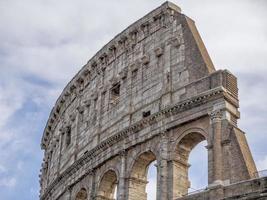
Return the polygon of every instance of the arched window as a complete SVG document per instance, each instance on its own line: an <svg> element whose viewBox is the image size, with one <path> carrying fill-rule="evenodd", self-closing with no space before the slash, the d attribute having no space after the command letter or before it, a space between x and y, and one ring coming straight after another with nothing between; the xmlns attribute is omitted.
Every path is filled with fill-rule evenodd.
<svg viewBox="0 0 267 200"><path fill-rule="evenodd" d="M97 200L109 200L116 199L117 188L117 184L118 180L116 173L114 172L116 171L110 170L105 173L100 181L97 194Z"/></svg>
<svg viewBox="0 0 267 200"><path fill-rule="evenodd" d="M87 196L87 192L85 188L82 188L76 195L75 200L87 200L88 194Z"/></svg>
<svg viewBox="0 0 267 200"><path fill-rule="evenodd" d="M147 191L146 187L148 182L148 174L149 166L153 167L153 163L156 159L155 155L151 152L150 151L142 154L137 158L133 166L130 177L129 184L129 200L147 200L148 198Z"/></svg>
<svg viewBox="0 0 267 200"><path fill-rule="evenodd" d="M203 147L204 142L203 144L202 142L206 140L205 137L201 134L196 132L193 132L186 134L179 142L176 147L175 154L175 161L173 167L174 180L173 186L174 186L173 190L174 192L173 197L176 198L183 196L188 194L189 191L195 191L196 189L197 188L193 188L189 179L189 169L191 166L189 162L189 158L192 151L197 145L201 143ZM198 155L196 155L199 160L198 166L201 166L200 162L201 163L205 165L207 161L206 156L207 158L207 150L204 150L206 154L205 158L201 158L202 155L203 157L203 149L202 149L201 153L199 152L194 152ZM204 170L208 171L208 167ZM203 173L200 175L206 174L208 173ZM207 183L207 180L203 181ZM200 174L196 174L194 175L198 175ZM208 179L207 177L204 178Z"/></svg>

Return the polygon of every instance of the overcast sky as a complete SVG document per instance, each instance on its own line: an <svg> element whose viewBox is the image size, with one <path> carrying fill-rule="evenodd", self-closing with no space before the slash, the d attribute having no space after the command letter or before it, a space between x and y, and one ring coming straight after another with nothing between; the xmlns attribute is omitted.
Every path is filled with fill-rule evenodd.
<svg viewBox="0 0 267 200"><path fill-rule="evenodd" d="M1 199L6 200L16 199L25 200L38 199L39 185L38 176L42 158L40 143L42 132L51 109L63 88L86 62L106 43L129 25L163 3L161 0L99 0L95 1L89 0L0 0L0 7L0 161L0 191ZM208 0L174 0L173 2L180 6L185 14L194 19L214 63L217 69L228 69L238 77L240 93L241 119L238 124L246 133L255 160L259 169L267 169L267 47L267 0L226 0L222 1ZM201 186L197 176L193 176L195 187Z"/></svg>

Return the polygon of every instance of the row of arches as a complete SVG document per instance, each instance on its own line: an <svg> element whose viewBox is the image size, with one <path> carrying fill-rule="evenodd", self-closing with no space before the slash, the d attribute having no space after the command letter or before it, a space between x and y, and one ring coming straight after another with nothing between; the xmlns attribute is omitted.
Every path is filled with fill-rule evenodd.
<svg viewBox="0 0 267 200"><path fill-rule="evenodd" d="M208 155L205 146L207 144L205 135L197 132L192 132L185 134L176 146L172 156L175 160L170 167L170 172L172 173L173 183L175 185L173 199L186 195L190 192L193 191L199 187L207 185L208 180L207 176L208 166ZM157 199L158 181L160 177L159 171L161 166L158 165L158 159L155 153L149 150L141 153L135 158L132 166L128 166L131 168L126 170L130 172L127 178L127 200L153 200ZM120 177L119 172L113 169L108 169L99 179L96 190L95 197L96 200L110 200L119 199L119 185ZM87 191L85 188L81 188L75 196L75 200L86 200L90 199ZM190 179L190 175L194 177L194 179ZM195 185L191 185L193 181Z"/></svg>

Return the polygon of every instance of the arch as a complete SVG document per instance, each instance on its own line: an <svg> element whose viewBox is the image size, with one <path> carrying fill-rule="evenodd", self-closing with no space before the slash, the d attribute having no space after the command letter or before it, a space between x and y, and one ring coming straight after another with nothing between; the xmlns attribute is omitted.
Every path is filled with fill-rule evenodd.
<svg viewBox="0 0 267 200"><path fill-rule="evenodd" d="M192 127L190 128L189 128L183 131L181 135L180 133L178 138L176 138L176 139L173 146L172 147L172 151L176 151L175 150L177 146L184 137L185 139L185 136L189 134L196 133L203 136L208 143L210 141L208 141L209 139L208 134L204 129L197 127Z"/></svg>
<svg viewBox="0 0 267 200"><path fill-rule="evenodd" d="M88 197L87 192L85 188L81 188L79 192L76 194L75 199L76 200L87 200Z"/></svg>
<svg viewBox="0 0 267 200"><path fill-rule="evenodd" d="M127 162L127 167L128 165L126 172L128 175L129 178L130 176L133 168L135 164L137 159L144 153L150 152L155 156L155 160L160 160L160 151L159 153L160 145L160 138L156 138L156 137L152 139L135 147L134 149L128 151L128 158L129 158Z"/></svg>
<svg viewBox="0 0 267 200"><path fill-rule="evenodd" d="M147 151L138 155L133 164L131 170L129 180L129 190L128 199L131 200L137 200L135 199L142 200L147 200L146 186L148 182L147 181L147 175L149 166L153 161L157 160L155 154L151 151Z"/></svg>
<svg viewBox="0 0 267 200"><path fill-rule="evenodd" d="M118 181L118 177L116 172L112 169L110 169L105 172L100 180L98 188L97 195L96 199L99 200L113 200L114 198L114 194L115 194Z"/></svg>
<svg viewBox="0 0 267 200"><path fill-rule="evenodd" d="M174 198L178 198L180 197L188 194L188 189L190 188L191 184L188 175L188 170L190 166L188 162L189 156L194 147L196 146L203 141L208 140L208 136L204 130L199 128L190 128L183 132L180 136L175 143L175 147L173 153L173 167L172 165L174 179L173 177L173 196Z"/></svg>

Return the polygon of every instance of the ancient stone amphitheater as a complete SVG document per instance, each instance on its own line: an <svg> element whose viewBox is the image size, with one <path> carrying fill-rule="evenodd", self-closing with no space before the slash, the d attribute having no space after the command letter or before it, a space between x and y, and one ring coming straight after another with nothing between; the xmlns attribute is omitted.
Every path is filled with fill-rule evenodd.
<svg viewBox="0 0 267 200"><path fill-rule="evenodd" d="M193 20L181 13L180 8L170 2L166 2L127 28L108 43L89 60L65 88L53 107L45 128L41 144L44 154L40 178L41 189L40 194L40 200L113 200L116 187L116 199L123 200L146 200L147 168L152 161L157 161L157 200L190 199L202 200L229 199L267 199L267 183L266 178L259 178L255 165L246 140L244 132L237 127L237 121L239 117L239 108L237 81L236 77L227 70L215 70L211 60L196 28ZM208 184L206 188L193 194L187 194L190 183L188 176L188 159L191 151L199 142L207 140L208 170Z"/></svg>

